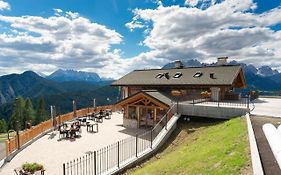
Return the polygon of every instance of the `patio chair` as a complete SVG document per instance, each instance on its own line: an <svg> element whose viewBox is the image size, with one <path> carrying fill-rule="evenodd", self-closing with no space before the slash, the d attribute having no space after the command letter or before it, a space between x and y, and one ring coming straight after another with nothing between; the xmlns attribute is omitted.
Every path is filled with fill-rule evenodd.
<svg viewBox="0 0 281 175"><path fill-rule="evenodd" d="M84 118L80 121L82 122L80 123L85 125L87 121L87 118Z"/></svg>
<svg viewBox="0 0 281 175"><path fill-rule="evenodd" d="M60 126L59 128L59 137L60 139L62 135L63 137L61 138L66 138L68 135L68 131L66 130L62 130Z"/></svg>
<svg viewBox="0 0 281 175"><path fill-rule="evenodd" d="M95 117L97 122L98 122L102 123L103 121L103 117L105 116L102 115L97 116Z"/></svg>
<svg viewBox="0 0 281 175"><path fill-rule="evenodd" d="M105 119L111 119L111 116L109 112L106 112L105 117Z"/></svg>

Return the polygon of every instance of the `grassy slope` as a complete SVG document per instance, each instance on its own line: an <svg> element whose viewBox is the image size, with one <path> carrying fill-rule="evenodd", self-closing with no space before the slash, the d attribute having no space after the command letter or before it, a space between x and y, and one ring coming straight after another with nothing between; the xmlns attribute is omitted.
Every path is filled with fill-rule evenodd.
<svg viewBox="0 0 281 175"><path fill-rule="evenodd" d="M139 168L132 172L133 175L148 174L154 175L158 174L213 174L217 175L222 174L249 174L250 168L249 169L250 160L247 136L246 122L240 118L236 118L224 122L212 124L209 126L201 126L207 123L191 123L179 126L181 131L171 145L161 153L151 158L151 160L144 164L143 168Z"/></svg>

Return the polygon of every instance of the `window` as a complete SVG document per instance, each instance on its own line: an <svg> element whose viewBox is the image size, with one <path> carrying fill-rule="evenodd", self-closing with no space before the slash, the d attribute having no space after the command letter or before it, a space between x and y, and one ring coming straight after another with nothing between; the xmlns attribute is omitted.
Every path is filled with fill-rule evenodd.
<svg viewBox="0 0 281 175"><path fill-rule="evenodd" d="M199 78L204 74L201 72L197 72L192 76L195 78Z"/></svg>
<svg viewBox="0 0 281 175"><path fill-rule="evenodd" d="M137 119L137 112L136 114L137 110L136 112L136 107L134 106L128 106L128 119Z"/></svg>
<svg viewBox="0 0 281 175"><path fill-rule="evenodd" d="M159 73L155 78L159 79L163 77L165 75L163 73Z"/></svg>
<svg viewBox="0 0 281 175"><path fill-rule="evenodd" d="M183 75L182 74L181 72L176 72L176 74L172 77L175 78L179 78Z"/></svg>

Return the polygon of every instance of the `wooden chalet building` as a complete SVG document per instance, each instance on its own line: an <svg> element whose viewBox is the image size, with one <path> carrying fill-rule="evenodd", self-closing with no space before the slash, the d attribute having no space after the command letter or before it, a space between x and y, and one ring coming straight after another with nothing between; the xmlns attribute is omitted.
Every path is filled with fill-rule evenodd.
<svg viewBox="0 0 281 175"><path fill-rule="evenodd" d="M245 88L246 84L242 67L238 65L225 65L227 58L218 58L218 62L216 66L202 67L183 68L181 62L177 61L174 68L166 69L136 70L126 75L113 83L112 86L116 86L121 88L121 100L116 105L124 110L124 118L123 122L124 126L134 128L145 126L152 126L160 120L161 118L167 111L173 103L180 101L188 101L196 99L208 98L212 101L231 100L239 100L240 94L233 93L235 88Z"/></svg>

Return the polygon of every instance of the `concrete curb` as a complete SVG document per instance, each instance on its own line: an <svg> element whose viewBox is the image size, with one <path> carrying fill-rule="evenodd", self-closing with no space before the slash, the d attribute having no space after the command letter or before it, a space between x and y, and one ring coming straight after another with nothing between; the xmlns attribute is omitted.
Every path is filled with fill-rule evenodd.
<svg viewBox="0 0 281 175"><path fill-rule="evenodd" d="M251 154L251 160L252 164L253 172L254 175L264 175L264 174L261 161L259 154L257 145L255 137L254 132L250 118L249 114L246 114L245 117L246 117L248 132L250 146Z"/></svg>

